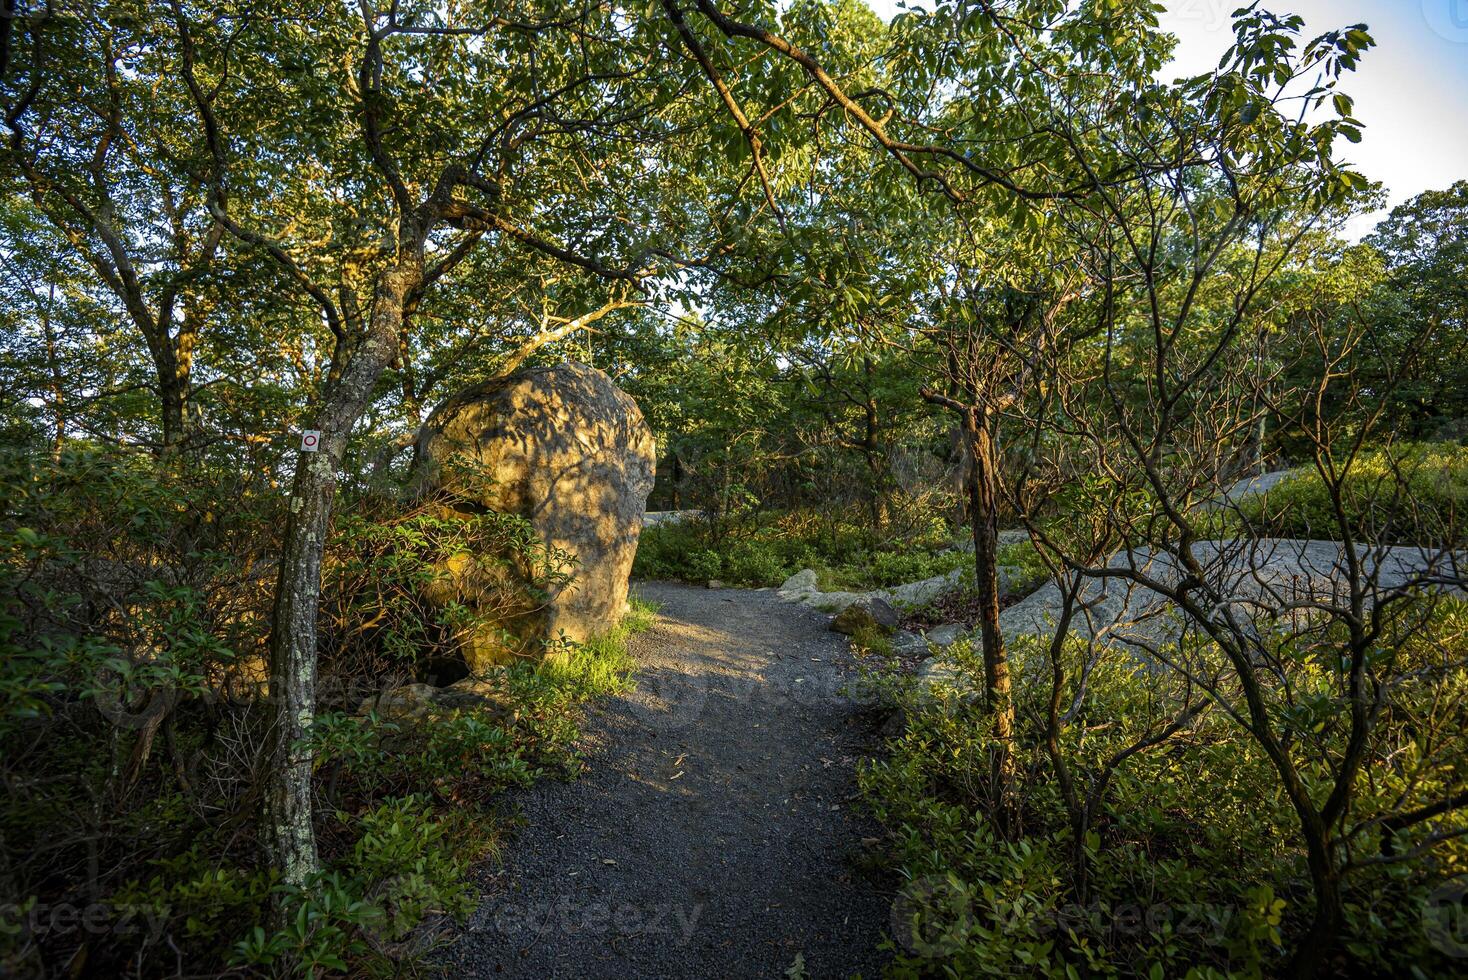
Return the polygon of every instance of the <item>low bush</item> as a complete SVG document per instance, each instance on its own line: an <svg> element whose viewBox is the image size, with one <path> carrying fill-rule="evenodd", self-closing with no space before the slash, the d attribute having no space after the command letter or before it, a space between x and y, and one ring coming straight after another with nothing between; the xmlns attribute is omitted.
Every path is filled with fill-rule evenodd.
<svg viewBox="0 0 1468 980"><path fill-rule="evenodd" d="M279 495L203 470L173 472L135 456L75 448L54 459L0 457L0 773L0 974L25 978L83 969L91 975L155 975L187 962L193 974L245 971L306 975L369 970L416 951L404 938L425 914L466 911L465 867L493 851L502 825L493 805L497 794L545 775L575 772L578 704L627 684L626 636L650 622L651 610L638 604L620 627L585 644L559 643L544 660L518 662L480 680L481 701L419 719L358 713L365 696L440 669L471 610L422 599L448 556L466 551L518 560L531 584L554 575L554 559L528 542L520 524L495 514L448 521L371 502L346 500L325 569L319 709L309 734L316 751L317 838L324 870L302 889L286 889L261 858L257 837L259 757L271 711L260 695Z"/></svg>
<svg viewBox="0 0 1468 980"><path fill-rule="evenodd" d="M712 579L753 587L774 587L804 568L816 569L822 590L862 590L894 586L943 574L966 563L961 552L945 550L950 540L946 528L932 527L918 537L885 538L860 521L815 520L798 511L765 514L757 521L748 521L736 528L716 528L696 519L644 527L633 572L638 578L703 583Z"/></svg>
<svg viewBox="0 0 1468 980"><path fill-rule="evenodd" d="M889 832L891 861L905 881L893 917L893 975L901 977L982 975L1195 977L1276 976L1308 922L1314 902L1296 818L1263 751L1221 710L1207 710L1169 740L1125 758L1098 801L1082 840L1076 839L1045 741L1047 644L1027 639L1013 645L1022 827L1016 835L1000 833L988 781L993 744L982 708L966 695L942 686L924 691L890 677L910 724L859 776L864 797ZM1468 871L1468 817L1454 812L1388 847L1377 821L1404 802L1452 785L1468 754L1461 718L1468 695L1468 603L1445 602L1399 656L1421 665L1421 675L1393 692L1389 721L1374 740L1370 775L1362 780L1348 821L1358 829L1346 882L1345 921L1331 968L1338 975L1456 976L1460 946L1423 928L1436 890ZM1138 737L1157 730L1182 689L1177 675L1146 666L1128 654L1092 658L1083 687L1063 691L1069 719L1059 746L1074 773L1094 773ZM1320 646L1282 637L1277 654L1297 672L1293 697L1279 706L1280 723L1301 751L1340 752L1343 726L1322 699L1332 665ZM974 652L954 650L960 668L981 677ZM1090 656L1078 641L1064 654L1075 664ZM1382 860L1380 854L1417 855L1411 860Z"/></svg>
<svg viewBox="0 0 1468 980"><path fill-rule="evenodd" d="M1468 525L1468 448L1452 444L1407 444L1358 454L1344 469L1341 500L1350 531L1358 540L1434 546L1462 540ZM1261 536L1340 539L1339 525L1327 485L1316 469L1306 468L1284 479L1266 493L1245 497L1237 508L1249 530Z"/></svg>

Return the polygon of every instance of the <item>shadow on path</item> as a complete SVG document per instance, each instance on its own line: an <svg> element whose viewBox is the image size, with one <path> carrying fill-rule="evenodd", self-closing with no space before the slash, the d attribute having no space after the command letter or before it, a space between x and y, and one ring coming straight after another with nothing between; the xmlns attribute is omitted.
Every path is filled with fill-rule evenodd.
<svg viewBox="0 0 1468 980"><path fill-rule="evenodd" d="M799 952L811 977L876 976L883 958L875 948L889 927L890 893L855 865L875 827L853 809L855 760L872 746L871 720L841 689L854 678L845 638L826 631L826 616L782 603L771 593L644 584L637 593L662 605L657 625L630 643L638 662L637 690L592 708L583 745L590 769L575 782L545 781L517 797L526 824L509 843L504 864L481 871L482 903L442 959L452 975L484 977L782 977Z"/></svg>

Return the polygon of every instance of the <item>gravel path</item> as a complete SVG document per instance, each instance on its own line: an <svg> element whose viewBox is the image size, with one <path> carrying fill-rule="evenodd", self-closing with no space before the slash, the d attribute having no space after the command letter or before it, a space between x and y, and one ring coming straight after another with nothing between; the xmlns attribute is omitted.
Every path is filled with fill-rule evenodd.
<svg viewBox="0 0 1468 980"><path fill-rule="evenodd" d="M517 797L526 824L506 848L505 862L481 872L482 904L444 956L446 971L459 977L782 977L800 953L810 977L876 976L883 958L875 948L890 925L890 887L858 866L874 826L853 810L855 762L873 744L872 720L839 690L852 676L845 638L827 631L825 615L779 602L773 593L647 584L637 592L662 606L657 626L631 641L638 662L637 690L594 707L586 723L587 772L573 782L545 781Z"/></svg>

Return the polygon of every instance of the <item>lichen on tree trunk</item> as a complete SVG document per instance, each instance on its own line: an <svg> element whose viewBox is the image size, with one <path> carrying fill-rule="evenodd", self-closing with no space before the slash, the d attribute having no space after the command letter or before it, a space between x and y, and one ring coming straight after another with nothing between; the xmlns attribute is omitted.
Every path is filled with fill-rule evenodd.
<svg viewBox="0 0 1468 980"><path fill-rule="evenodd" d="M322 556L332 517L338 473L351 431L369 403L375 384L392 360L405 294L422 278L420 260L401 263L383 275L376 290L372 319L368 331L322 399L316 425L323 432L318 453L300 453L282 543L270 647L271 701L274 713L266 749L269 783L264 802L267 849L286 883L302 885L318 868L313 826L312 780L313 758L304 743L315 714L317 615L320 596Z"/></svg>
<svg viewBox="0 0 1468 980"><path fill-rule="evenodd" d="M979 409L971 409L964 415L964 429L972 460L969 489L975 557L976 586L979 600L980 626L987 706L992 718L994 745L991 774L998 817L1006 832L1013 833L1017 810L1015 798L1016 773L1013 749L1014 717L1007 652L999 626L999 589L997 569L998 505L994 438L987 419Z"/></svg>

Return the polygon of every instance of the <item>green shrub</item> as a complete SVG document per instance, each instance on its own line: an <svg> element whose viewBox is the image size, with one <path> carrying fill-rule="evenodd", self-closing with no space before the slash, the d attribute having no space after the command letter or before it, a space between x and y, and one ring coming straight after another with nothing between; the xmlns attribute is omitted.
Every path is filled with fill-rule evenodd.
<svg viewBox="0 0 1468 980"><path fill-rule="evenodd" d="M907 552L880 552L872 556L871 567L871 579L876 585L888 587L940 576L970 563L968 556L959 551L935 553L924 551Z"/></svg>
<svg viewBox="0 0 1468 980"><path fill-rule="evenodd" d="M491 705L437 713L431 720L388 720L355 714L364 695L430 672L431 661L454 653L453 634L474 616L467 604L425 602L446 558L466 552L515 563L520 584L554 584L561 563L516 520L495 515L447 519L371 501L344 499L324 566L322 685L309 737L316 752L317 839L325 871L303 888L283 888L262 859L258 833L263 718L255 682L264 654L281 495L267 487L240 487L232 476L181 465L169 469L146 457L75 448L55 458L0 455L0 770L0 974L30 977L79 956L95 975L172 973L181 959L197 975L232 972L312 975L412 969L383 957L428 910L465 910L464 867L493 849L502 826L495 795L549 772L573 772L580 703L628 684L627 636L651 621L651 610L637 603L622 626L585 644L561 643L544 661L517 663L488 680ZM30 929L36 911L62 906L96 909L96 914L142 926L82 947L85 932Z"/></svg>
<svg viewBox="0 0 1468 980"><path fill-rule="evenodd" d="M1207 711L1173 744L1131 757L1117 769L1082 841L1075 840L1040 728L1047 696L1045 644L1025 639L1013 644L1022 834L1007 841L992 822L988 776L993 744L982 707L953 689L898 687L909 727L859 773L863 795L889 832L891 860L906 883L895 909L892 974L898 977L1003 975L1019 969L1033 976L1274 976L1307 923L1313 902L1296 818L1263 751L1221 711ZM1422 915L1432 889L1468 870L1468 846L1450 836L1468 822L1459 812L1432 830L1451 839L1434 847L1431 859L1377 866L1367 859L1378 841L1368 834L1359 845L1360 866L1348 876L1342 975L1453 976L1456 963L1424 935ZM1351 820L1369 831L1372 819L1433 778L1451 777L1468 753L1468 735L1442 711L1460 711L1468 696L1463 656L1468 638L1468 604L1448 602L1400 656L1427 665L1443 662L1446 647L1457 650L1451 677L1411 682L1393 703L1393 720L1378 735L1393 764L1375 766L1361 785ZM1160 724L1159 707L1178 697L1178 679L1123 654L1096 659L1082 694L1071 684L1064 700L1076 713L1062 733L1061 748L1075 773L1095 772L1119 751ZM1282 637L1277 655L1296 665L1295 699L1308 703L1331 666L1318 647ZM1332 714L1294 717L1281 705L1281 724L1298 726L1297 739L1340 739ZM954 650L960 669L978 675L976 653ZM1065 655L1074 668L1086 654L1082 643L1071 643ZM1435 753L1435 769L1418 768L1425 752ZM1440 714L1432 727L1423 722L1429 710Z"/></svg>
<svg viewBox="0 0 1468 980"><path fill-rule="evenodd" d="M639 578L652 580L689 579L693 577L689 563L693 555L707 549L706 529L696 521L673 521L642 528L632 574Z"/></svg>
<svg viewBox="0 0 1468 980"><path fill-rule="evenodd" d="M362 897L360 882L345 880L338 872L319 873L302 886L277 886L275 899L282 911L283 927L270 931L258 924L234 945L232 963L242 966L267 968L274 975L314 977L348 971L353 963L377 951L372 940L387 918L382 907Z"/></svg>
<svg viewBox="0 0 1468 980"><path fill-rule="evenodd" d="M780 553L780 549L769 542L761 540L739 541L731 547L722 562L723 573L731 582L757 584L777 584L793 573L788 562Z"/></svg>
<svg viewBox="0 0 1468 980"><path fill-rule="evenodd" d="M354 880L369 883L367 895L383 912L383 934L390 940L400 939L432 911L463 916L472 908L473 891L463 877L476 852L465 839L470 833L453 814L442 815L426 796L413 795L385 802L363 816L356 827L358 835L345 868Z"/></svg>
<svg viewBox="0 0 1468 980"><path fill-rule="evenodd" d="M723 573L723 557L717 552L710 549L702 549L692 553L688 558L687 569L687 574L695 580L706 580L716 578Z"/></svg>
<svg viewBox="0 0 1468 980"><path fill-rule="evenodd" d="M1374 543L1449 545L1462 541L1468 528L1468 448L1447 444L1402 444L1387 450L1365 451L1349 462L1342 486L1342 501L1349 526L1356 539ZM1261 536L1340 539L1339 526L1326 484L1314 468L1294 473L1263 494L1243 498L1238 509L1250 529Z"/></svg>
<svg viewBox="0 0 1468 980"><path fill-rule="evenodd" d="M765 514L761 519L722 529L720 536L705 523L693 520L657 525L643 529L632 574L638 578L678 580L699 583L714 579L750 587L776 587L804 567L817 570L823 590L866 590L897 585L941 575L965 563L961 553L941 551L949 536L936 528L915 539L908 537L885 540L864 523L813 519L799 511Z"/></svg>
<svg viewBox="0 0 1468 980"><path fill-rule="evenodd" d="M133 920L150 923L161 935L168 935L195 963L212 959L221 945L228 945L240 935L240 925L262 919L277 881L271 871L217 865L209 847L196 843L178 855L152 861L153 875L127 882L110 897L113 908L126 911Z"/></svg>
<svg viewBox="0 0 1468 980"><path fill-rule="evenodd" d="M1011 582L1012 592L1023 594L1033 591L1049 577L1050 573L1031 541L1023 541L998 548L997 561L998 566L1018 570L1018 577Z"/></svg>

